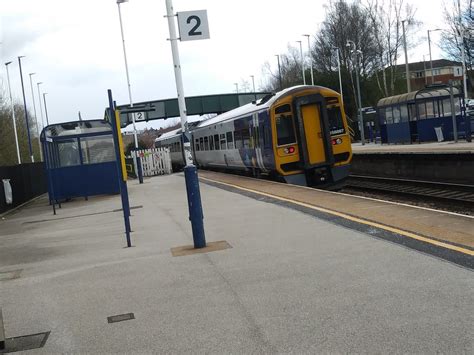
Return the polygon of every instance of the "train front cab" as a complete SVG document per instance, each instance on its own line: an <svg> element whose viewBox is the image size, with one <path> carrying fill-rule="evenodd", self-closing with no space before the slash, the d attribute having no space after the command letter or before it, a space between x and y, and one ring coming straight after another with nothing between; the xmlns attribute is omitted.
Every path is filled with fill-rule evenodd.
<svg viewBox="0 0 474 355"><path fill-rule="evenodd" d="M349 172L352 155L350 138L343 109L341 109L339 95L332 90L320 88L319 91L309 90L295 96L288 96L277 102L272 109L276 171L284 178L287 183L302 185L337 189L343 186Z"/></svg>

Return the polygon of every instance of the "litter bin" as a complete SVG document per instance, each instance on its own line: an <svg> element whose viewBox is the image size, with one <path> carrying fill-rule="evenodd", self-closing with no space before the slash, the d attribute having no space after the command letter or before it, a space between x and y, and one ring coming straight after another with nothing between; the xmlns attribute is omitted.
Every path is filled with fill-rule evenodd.
<svg viewBox="0 0 474 355"><path fill-rule="evenodd" d="M2 179L5 196L5 197L6 204L11 204L13 203L12 190L10 182L10 179Z"/></svg>

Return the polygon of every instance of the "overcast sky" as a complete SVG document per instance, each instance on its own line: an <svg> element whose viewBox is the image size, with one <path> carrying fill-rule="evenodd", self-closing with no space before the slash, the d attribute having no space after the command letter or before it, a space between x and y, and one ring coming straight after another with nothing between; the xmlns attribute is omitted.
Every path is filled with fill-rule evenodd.
<svg viewBox="0 0 474 355"><path fill-rule="evenodd" d="M17 56L24 55L22 62L28 105L32 104L28 73L35 72L33 83L37 101L36 81L43 81L42 89L46 92L50 123L76 120L80 109L83 118L101 118L107 103L107 89L111 88L118 104L128 103L128 97L116 0L0 0L0 56L3 63L13 60L13 64L9 66L13 92L16 99L21 101L21 92ZM257 88L266 81L261 67L267 60L276 68L276 54L286 52L288 44L295 45L297 40L307 40L300 35L307 33L314 35L324 17L326 0L293 0L289 2L266 0L173 0L174 11L185 11L206 9L208 13L210 40L180 42L179 46L185 92L187 96L235 92L235 83L251 82L250 75L254 75ZM176 92L167 23L165 0L130 0L121 5L133 99L136 102L176 97ZM417 19L424 22L417 36L426 38L426 29L442 26L442 14L443 0L408 0L417 7ZM409 52L409 61L420 61L429 49L424 39L420 45ZM432 59L441 58L441 52L435 43L439 40L438 32L433 34ZM5 68L2 64L0 72L4 78Z"/></svg>

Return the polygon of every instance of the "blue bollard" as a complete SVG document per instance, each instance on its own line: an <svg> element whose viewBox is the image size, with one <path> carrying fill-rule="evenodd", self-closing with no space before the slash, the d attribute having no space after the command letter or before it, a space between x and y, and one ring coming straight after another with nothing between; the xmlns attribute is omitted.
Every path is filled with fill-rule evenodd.
<svg viewBox="0 0 474 355"><path fill-rule="evenodd" d="M194 248L202 248L206 247L205 235L204 231L203 218L203 213L201 201L197 169L194 165L189 165L184 168L184 170L186 187L188 200L189 216L190 221L191 221L194 245Z"/></svg>

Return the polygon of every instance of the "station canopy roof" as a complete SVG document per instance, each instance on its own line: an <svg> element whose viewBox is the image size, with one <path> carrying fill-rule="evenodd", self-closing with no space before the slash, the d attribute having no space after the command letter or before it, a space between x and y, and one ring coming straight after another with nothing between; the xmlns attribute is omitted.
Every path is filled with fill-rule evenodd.
<svg viewBox="0 0 474 355"><path fill-rule="evenodd" d="M53 124L48 126L44 128L41 135L41 139L50 138L72 136L105 132L111 132L112 128L108 122L103 120L76 121L64 123Z"/></svg>
<svg viewBox="0 0 474 355"><path fill-rule="evenodd" d="M427 88L420 90L407 93L384 98L380 99L377 104L377 107L389 106L399 104L413 103L417 100L419 100L437 97L445 97L450 95L448 86L434 86L436 87ZM453 87L453 92L454 96L459 96L460 92L459 88Z"/></svg>

